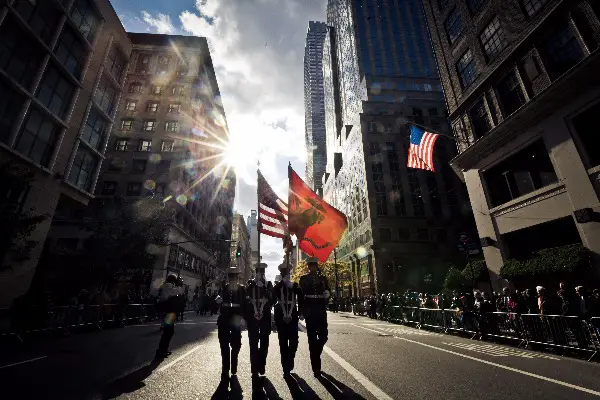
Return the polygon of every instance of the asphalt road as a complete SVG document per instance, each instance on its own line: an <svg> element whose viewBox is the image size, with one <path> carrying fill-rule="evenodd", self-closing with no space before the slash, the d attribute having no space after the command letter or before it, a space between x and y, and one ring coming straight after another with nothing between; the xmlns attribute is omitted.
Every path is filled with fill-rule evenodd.
<svg viewBox="0 0 600 400"><path fill-rule="evenodd" d="M453 336L438 334L342 313L329 313L329 339L323 355L323 378L315 379L311 373L306 335L301 325L300 342L293 379L285 382L282 375L276 333L271 336L266 378L262 398L273 399L503 399L591 399L600 397L600 364ZM214 317L198 317L188 313L187 321L177 325L172 344L173 354L159 365L151 362L160 334L157 324L136 325L124 328L78 334L70 337L39 340L0 353L1 399L97 399L108 398L131 399L178 399L253 398L250 371L247 335L243 336L238 379L232 383L228 394L220 390L220 357Z"/></svg>

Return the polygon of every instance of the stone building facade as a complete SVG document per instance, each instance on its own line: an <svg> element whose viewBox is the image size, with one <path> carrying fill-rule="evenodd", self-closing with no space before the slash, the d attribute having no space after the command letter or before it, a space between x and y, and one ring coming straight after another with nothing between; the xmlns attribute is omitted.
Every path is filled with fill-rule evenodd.
<svg viewBox="0 0 600 400"><path fill-rule="evenodd" d="M423 0L452 125L461 153L451 162L457 172L464 175L488 267L497 279L501 267L508 258L525 259L540 249L579 243L590 249L597 262L600 251L600 223L597 217L600 207L600 148L598 141L596 117L600 111L600 5L599 1L553 0Z"/></svg>

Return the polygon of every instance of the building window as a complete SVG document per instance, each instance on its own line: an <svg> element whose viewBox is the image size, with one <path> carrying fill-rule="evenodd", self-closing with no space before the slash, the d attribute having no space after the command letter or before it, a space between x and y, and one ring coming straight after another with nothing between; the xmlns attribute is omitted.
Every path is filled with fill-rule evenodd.
<svg viewBox="0 0 600 400"><path fill-rule="evenodd" d="M439 188L435 176L431 175L427 175L427 188L429 193L430 203L432 210L433 215L436 217L441 217L443 214L443 209L439 193Z"/></svg>
<svg viewBox="0 0 600 400"><path fill-rule="evenodd" d="M141 192L141 184L138 182L129 182L127 186L127 190L126 194L130 196L139 196Z"/></svg>
<svg viewBox="0 0 600 400"><path fill-rule="evenodd" d="M411 202L413 206L414 214L416 216L425 216L424 206L421 193L421 189L417 173L413 170L407 170L408 177L409 187L411 198Z"/></svg>
<svg viewBox="0 0 600 400"><path fill-rule="evenodd" d="M159 107L159 102L148 102L146 108L146 112L152 113L156 113L158 111Z"/></svg>
<svg viewBox="0 0 600 400"><path fill-rule="evenodd" d="M15 146L16 150L35 162L43 166L48 166L53 153L54 147L59 135L60 127L53 122L50 118L45 116L41 111L33 108L29 113Z"/></svg>
<svg viewBox="0 0 600 400"><path fill-rule="evenodd" d="M378 216L385 216L388 214L387 205L387 198L385 194L383 193L376 193L375 197L376 199L376 211Z"/></svg>
<svg viewBox="0 0 600 400"><path fill-rule="evenodd" d="M548 3L548 0L523 0L523 6L528 16L531 17L533 16Z"/></svg>
<svg viewBox="0 0 600 400"><path fill-rule="evenodd" d="M175 121L165 122L165 130L168 132L177 132L179 129L179 122Z"/></svg>
<svg viewBox="0 0 600 400"><path fill-rule="evenodd" d="M598 146L598 125L597 120L600 113L600 102L591 107L579 114L573 119L573 123L578 141L576 143L585 157L583 157L587 168L591 168L600 165L600 146Z"/></svg>
<svg viewBox="0 0 600 400"><path fill-rule="evenodd" d="M462 25L460 13L458 8L454 8L449 15L444 23L444 27L449 41L452 45L460 35L462 30Z"/></svg>
<svg viewBox="0 0 600 400"><path fill-rule="evenodd" d="M422 241L429 241L429 237L428 230L425 228L418 228L417 231L417 240Z"/></svg>
<svg viewBox="0 0 600 400"><path fill-rule="evenodd" d="M94 96L94 100L96 103L107 115L111 116L113 112L117 97L117 92L106 78L103 77L100 82Z"/></svg>
<svg viewBox="0 0 600 400"><path fill-rule="evenodd" d="M380 228L379 231L380 241L383 242L387 242L385 243L391 242L391 233L390 229L386 228Z"/></svg>
<svg viewBox="0 0 600 400"><path fill-rule="evenodd" d="M96 168L98 164L98 160L96 156L94 156L92 152L80 146L78 149L69 174L68 181L77 187L87 192L90 192L94 177Z"/></svg>
<svg viewBox="0 0 600 400"><path fill-rule="evenodd" d="M467 4L470 12L473 16L483 9L487 2L487 0L467 0Z"/></svg>
<svg viewBox="0 0 600 400"><path fill-rule="evenodd" d="M172 89L172 94L178 96L183 96L185 92L185 90L183 86L174 86Z"/></svg>
<svg viewBox="0 0 600 400"><path fill-rule="evenodd" d="M170 163L172 163L168 160L161 160L158 164L156 168L157 172L168 172L170 168Z"/></svg>
<svg viewBox="0 0 600 400"><path fill-rule="evenodd" d="M113 45L109 53L107 62L108 68L111 74L116 81L120 82L125 66L126 62L125 58L119 49L114 45Z"/></svg>
<svg viewBox="0 0 600 400"><path fill-rule="evenodd" d="M135 100L127 100L126 103L125 107L125 111L127 111L132 112L136 110L137 105L137 101Z"/></svg>
<svg viewBox="0 0 600 400"><path fill-rule="evenodd" d="M51 65L47 70L38 90L37 97L39 101L58 117L64 120L72 98L75 87L68 81Z"/></svg>
<svg viewBox="0 0 600 400"><path fill-rule="evenodd" d="M158 58L156 70L156 74L163 75L167 74L169 71L170 61L170 57L166 56L159 56Z"/></svg>
<svg viewBox="0 0 600 400"><path fill-rule="evenodd" d="M498 17L496 16L484 29L480 35L480 39L487 57L489 61L493 59L507 46L507 43L504 32L500 24Z"/></svg>
<svg viewBox="0 0 600 400"><path fill-rule="evenodd" d="M93 107L92 107L88 116L82 135L82 140L86 141L92 147L97 150L101 150L101 148L104 144L104 140L107 135L108 123L101 114Z"/></svg>
<svg viewBox="0 0 600 400"><path fill-rule="evenodd" d="M108 170L112 172L122 172L123 169L126 164L127 163L119 158L114 158L116 159L111 160L108 167Z"/></svg>
<svg viewBox="0 0 600 400"><path fill-rule="evenodd" d="M462 87L466 88L472 84L475 80L477 76L476 63L469 48L460 58L456 66L459 76Z"/></svg>
<svg viewBox="0 0 600 400"><path fill-rule="evenodd" d="M55 52L56 56L62 63L69 72L79 80L80 80L84 62L85 62L87 55L87 49L85 44L81 41L76 33L66 24L59 40L56 46Z"/></svg>
<svg viewBox="0 0 600 400"><path fill-rule="evenodd" d="M145 172L147 163L147 160L133 160L132 168L132 172L137 173Z"/></svg>
<svg viewBox="0 0 600 400"><path fill-rule="evenodd" d="M184 76L188 74L189 72L190 60L187 58L179 58L178 60L177 73L178 76Z"/></svg>
<svg viewBox="0 0 600 400"><path fill-rule="evenodd" d="M13 7L28 24L35 33L41 37L44 42L49 43L51 40L57 26L62 13L50 2L46 1L41 1L33 2L30 0L18 0L14 3Z"/></svg>
<svg viewBox="0 0 600 400"><path fill-rule="evenodd" d="M116 192L117 186L117 182L109 181L105 181L103 184L102 194L107 195L114 195Z"/></svg>
<svg viewBox="0 0 600 400"><path fill-rule="evenodd" d="M139 54L136 66L136 73L140 73L145 74L149 73L149 68L151 59L151 55L147 54Z"/></svg>
<svg viewBox="0 0 600 400"><path fill-rule="evenodd" d="M557 26L555 31L545 40L544 45L545 55L549 62L550 69L555 79L563 74L584 58L584 54L579 43L567 21L564 21Z"/></svg>
<svg viewBox="0 0 600 400"><path fill-rule="evenodd" d="M410 230L406 228L400 228L398 232L399 234L399 240L402 241L410 241Z"/></svg>
<svg viewBox="0 0 600 400"><path fill-rule="evenodd" d="M483 174L488 191L488 196L492 207L500 205L548 185L557 182L557 177L546 149L543 142L540 140L506 159L497 165L487 170Z"/></svg>
<svg viewBox="0 0 600 400"><path fill-rule="evenodd" d="M0 79L0 142L6 143L17 116L23 103L23 97L15 92L15 90L3 81Z"/></svg>
<svg viewBox="0 0 600 400"><path fill-rule="evenodd" d="M152 120L147 120L143 121L143 130L146 131L154 131L156 127L156 121Z"/></svg>
<svg viewBox="0 0 600 400"><path fill-rule="evenodd" d="M43 53L42 53L39 45L29 37L18 24L14 22L9 13L0 26L0 67L10 76L26 88L30 87L34 76L42 60Z"/></svg>
<svg viewBox="0 0 600 400"><path fill-rule="evenodd" d="M176 114L180 113L181 104L169 104L168 112L171 113L176 113Z"/></svg>
<svg viewBox="0 0 600 400"><path fill-rule="evenodd" d="M150 152L151 150L151 140L143 140L143 139L139 141L138 151L145 152Z"/></svg>
<svg viewBox="0 0 600 400"><path fill-rule="evenodd" d="M121 130L124 131L132 131L134 126L134 120L130 119L125 119L121 121Z"/></svg>
<svg viewBox="0 0 600 400"><path fill-rule="evenodd" d="M128 151L128 146L129 140L127 139L118 139L116 140L115 149L117 151Z"/></svg>
<svg viewBox="0 0 600 400"><path fill-rule="evenodd" d="M164 86L157 85L153 85L151 89L151 94L156 95L161 95L164 89Z"/></svg>
<svg viewBox="0 0 600 400"><path fill-rule="evenodd" d="M128 87L128 92L131 93L141 93L143 88L143 86L141 83L137 82L132 82Z"/></svg>
<svg viewBox="0 0 600 400"><path fill-rule="evenodd" d="M90 43L93 42L94 38L100 22L100 19L96 12L95 8L90 0L76 0L71 11L71 16L75 26L79 29L82 34Z"/></svg>
<svg viewBox="0 0 600 400"><path fill-rule="evenodd" d="M163 141L161 145L161 152L172 152L174 148L174 141Z"/></svg>
<svg viewBox="0 0 600 400"><path fill-rule="evenodd" d="M512 71L498 83L497 90L498 96L504 110L505 116L509 116L523 105L526 101L524 94L515 71Z"/></svg>
<svg viewBox="0 0 600 400"><path fill-rule="evenodd" d="M487 112L483 97L468 111L469 115L473 129L473 132L476 139L480 138L492 128L491 121Z"/></svg>

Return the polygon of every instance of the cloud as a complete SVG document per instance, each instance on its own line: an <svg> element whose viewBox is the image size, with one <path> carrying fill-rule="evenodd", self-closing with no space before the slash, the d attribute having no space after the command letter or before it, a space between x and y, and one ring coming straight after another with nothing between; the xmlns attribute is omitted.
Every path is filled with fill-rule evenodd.
<svg viewBox="0 0 600 400"><path fill-rule="evenodd" d="M176 30L172 23L169 15L158 13L154 16L146 11L141 11L143 21L151 27L156 33L163 34L173 34Z"/></svg>
<svg viewBox="0 0 600 400"><path fill-rule="evenodd" d="M279 195L287 198L287 166L289 161L296 170L303 177L306 161L304 116L303 69L304 46L309 20L325 20L326 0L196 0L194 7L163 19L160 14L148 20L142 15L150 27L157 29L156 20L167 22L166 27L171 20L180 22L178 28L182 33L207 37L226 115L230 138L230 151L235 161L238 183L235 206L237 212L247 216L251 209L256 209L256 171L259 160L261 172ZM274 277L283 254L281 240L261 235L261 248L263 261L268 263L267 276Z"/></svg>

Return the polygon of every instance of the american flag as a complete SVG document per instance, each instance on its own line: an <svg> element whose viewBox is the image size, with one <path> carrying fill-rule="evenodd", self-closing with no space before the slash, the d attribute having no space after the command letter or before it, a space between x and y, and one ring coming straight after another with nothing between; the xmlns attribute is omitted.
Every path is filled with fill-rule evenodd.
<svg viewBox="0 0 600 400"><path fill-rule="evenodd" d="M433 163L433 155L434 145L439 135L432 133L426 131L420 127L412 125L410 129L410 145L408 155L408 162L407 166L410 168L417 168L431 171L435 171Z"/></svg>
<svg viewBox="0 0 600 400"><path fill-rule="evenodd" d="M259 232L263 233L269 236L276 237L284 239L289 235L288 230L288 206L275 193L259 171L258 174L258 193L259 213L258 211Z"/></svg>

